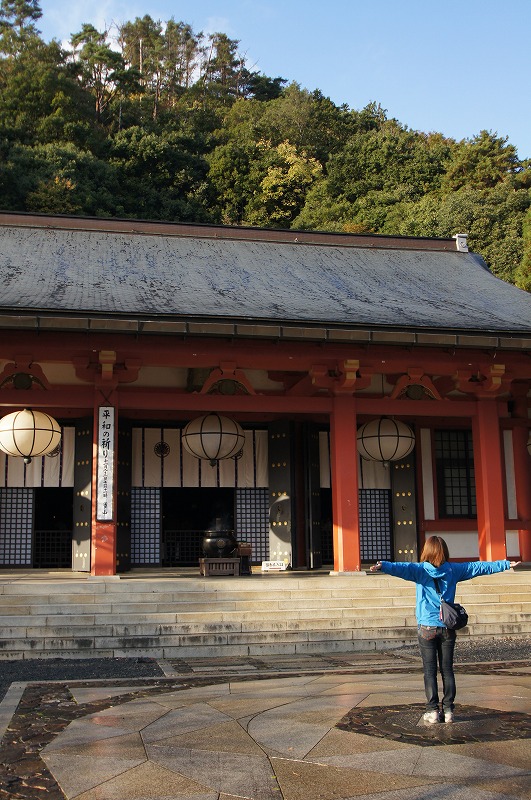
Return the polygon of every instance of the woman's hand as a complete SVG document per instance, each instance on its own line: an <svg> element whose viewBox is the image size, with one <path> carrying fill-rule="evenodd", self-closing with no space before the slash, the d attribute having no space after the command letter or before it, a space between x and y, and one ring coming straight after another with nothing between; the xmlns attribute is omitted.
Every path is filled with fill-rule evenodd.
<svg viewBox="0 0 531 800"><path fill-rule="evenodd" d="M510 567L513 568L522 562L520 561L510 561Z"/></svg>
<svg viewBox="0 0 531 800"><path fill-rule="evenodd" d="M381 569L381 563L379 560L378 562L370 567L370 571L373 572L380 571Z"/></svg>

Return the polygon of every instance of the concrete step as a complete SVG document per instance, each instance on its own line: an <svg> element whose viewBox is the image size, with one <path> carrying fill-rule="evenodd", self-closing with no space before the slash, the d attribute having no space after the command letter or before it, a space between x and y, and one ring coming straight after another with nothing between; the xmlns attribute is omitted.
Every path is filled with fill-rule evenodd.
<svg viewBox="0 0 531 800"><path fill-rule="evenodd" d="M390 648L417 641L414 613L415 586L387 576L290 576L269 576L143 580L0 581L0 658L99 657L147 656L156 658L354 651ZM467 608L471 623L459 636L528 636L531 632L531 597L528 574L510 572L460 584L459 598Z"/></svg>
<svg viewBox="0 0 531 800"><path fill-rule="evenodd" d="M197 656L250 655L308 652L322 652L358 650L381 650L413 643L417 640L415 627L380 627L370 629L320 630L261 632L215 632L180 635L132 636L98 636L84 635L76 637L48 637L40 639L13 640L10 655L3 651L3 657L17 658L66 657L97 657L101 655L112 657L123 657L140 656L166 659ZM531 631L531 622L527 623L523 632L521 624L507 622L494 631L488 623L474 625L474 633L472 637L521 636L527 640ZM467 636L466 631L461 631L458 636Z"/></svg>
<svg viewBox="0 0 531 800"><path fill-rule="evenodd" d="M405 617L414 621L414 606L413 602L384 606L327 606L309 607L280 602L274 606L249 608L245 604L240 607L231 603L212 606L206 604L197 608L195 604L170 610L155 603L139 608L137 604L104 607L96 606L82 613L78 606L63 607L40 605L23 614L4 615L0 620L0 638L4 638L2 631L24 628L63 627L105 625L122 626L148 624L216 624L220 622L250 622L265 627L269 624L290 620L305 621L310 625L323 617L330 624L339 619L344 623L356 626L369 620L375 620L377 625L384 621L395 624ZM522 618L531 613L531 599L526 602L467 602L466 606L470 619L479 619L488 616L491 622L507 620L510 615L518 615Z"/></svg>
<svg viewBox="0 0 531 800"><path fill-rule="evenodd" d="M60 594L64 596L114 594L154 594L167 593L173 596L177 594L214 592L258 592L262 594L293 591L299 596L310 595L317 590L334 593L378 593L384 588L393 588L395 592L414 592L415 584L381 574L367 574L362 572L339 575L315 575L303 572L304 577L295 577L298 573L284 573L268 575L255 574L251 576L161 578L148 580L130 579L116 577L112 579L85 577L63 581L51 579L33 580L25 578L20 580L3 580L0 574L0 594L24 596L33 595ZM529 588L531 573L513 570L488 576L481 576L459 584L460 591L484 585L489 592L491 587L501 585L509 592L515 587Z"/></svg>
<svg viewBox="0 0 531 800"><path fill-rule="evenodd" d="M379 630L383 627L397 629L406 627L416 633L416 626L413 616L403 616L392 620L387 620L384 627L380 621L373 619L340 619L288 620L268 622L231 621L161 624L155 621L148 623L104 624L52 626L36 626L4 628L0 630L0 638L3 642L25 639L37 642L48 640L75 640L101 637L113 638L117 640L158 637L160 643L168 638L236 634L249 634L275 638L284 633L294 633L302 636L306 633L326 632L338 638L343 630L354 636L358 636L359 632ZM521 633L531 631L531 613L524 614L514 613L501 617L497 614L485 614L471 615L467 630L470 635L475 634L478 626L490 626L490 630L501 629L507 625L518 625Z"/></svg>
<svg viewBox="0 0 531 800"><path fill-rule="evenodd" d="M409 603L415 595L415 587L399 590L395 586L369 590L343 591L316 589L311 592L298 592L291 590L284 590L282 586L274 592L267 591L261 592L259 586L254 592L242 591L225 591L191 592L185 591L140 593L129 590L127 594L111 592L104 588L99 593L83 594L62 594L49 586L46 592L27 594L2 594L0 585L0 615L12 614L16 608L26 609L46 606L60 609L73 608L94 613L117 609L123 606L129 608L134 605L149 607L154 606L189 607L194 605L198 607L215 606L221 602L227 605L235 605L239 608L253 608L260 604L289 603L294 607L313 607L321 603L329 606L376 607ZM469 598L479 602L509 602L531 597L530 584L500 585L468 587L460 583L456 596L461 598L463 602Z"/></svg>

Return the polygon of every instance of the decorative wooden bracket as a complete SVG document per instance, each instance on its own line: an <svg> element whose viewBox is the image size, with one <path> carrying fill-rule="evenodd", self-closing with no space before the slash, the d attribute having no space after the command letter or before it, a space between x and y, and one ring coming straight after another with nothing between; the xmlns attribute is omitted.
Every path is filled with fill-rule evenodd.
<svg viewBox="0 0 531 800"><path fill-rule="evenodd" d="M114 367L116 363L116 351L99 351L99 362L101 366L101 378L103 382L107 384L111 382L113 378Z"/></svg>
<svg viewBox="0 0 531 800"><path fill-rule="evenodd" d="M329 389L333 379L329 376L329 368L325 365L313 365L307 374L286 390L286 396L309 396L314 394L321 389Z"/></svg>
<svg viewBox="0 0 531 800"><path fill-rule="evenodd" d="M359 360L349 359L338 363L335 370L331 370L328 365L313 365L308 373L286 391L286 395L293 396L309 396L320 390L326 390L333 394L352 394L356 391L370 386L372 378L372 369L364 370L361 376Z"/></svg>
<svg viewBox="0 0 531 800"><path fill-rule="evenodd" d="M508 391L512 378L505 373L505 365L501 364L493 364L483 371L478 369L475 373L471 370L458 370L453 377L455 384L455 388L464 393L474 394L478 396L483 395L490 396L502 391Z"/></svg>
<svg viewBox="0 0 531 800"><path fill-rule="evenodd" d="M396 399L406 393L408 389L414 386L420 386L423 390L427 394L433 399L441 401L442 397L431 379L424 372L422 368L408 368L407 374L401 376L397 381L390 395L390 399Z"/></svg>
<svg viewBox="0 0 531 800"><path fill-rule="evenodd" d="M102 383L106 385L124 383L131 383L137 380L141 364L140 359L125 359L124 362L117 362L116 351L99 351L98 356L98 362L91 361L89 357L75 357L73 361L77 378L86 382L98 384Z"/></svg>
<svg viewBox="0 0 531 800"><path fill-rule="evenodd" d="M334 380L332 391L333 395L350 394L354 394L356 391L367 388L371 385L373 370L372 368L364 368L360 371L360 362L356 359L348 359L339 363L337 371L338 375Z"/></svg>
<svg viewBox="0 0 531 800"><path fill-rule="evenodd" d="M202 394L214 393L216 390L220 393L243 393L253 395L257 394L246 376L244 370L238 369L235 362L220 362L219 368L213 369L203 385L199 393ZM224 381L229 383L224 392L223 387ZM227 387L231 385L231 392L226 392Z"/></svg>
<svg viewBox="0 0 531 800"><path fill-rule="evenodd" d="M24 354L15 354L13 362L6 364L0 375L0 388L31 389L35 388L40 389L50 389L50 384L42 369L38 364L34 363L32 355Z"/></svg>

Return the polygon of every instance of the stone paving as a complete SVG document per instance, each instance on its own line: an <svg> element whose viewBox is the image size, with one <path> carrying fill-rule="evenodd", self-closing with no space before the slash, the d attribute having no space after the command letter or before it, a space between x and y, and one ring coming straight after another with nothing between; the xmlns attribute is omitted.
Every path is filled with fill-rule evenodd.
<svg viewBox="0 0 531 800"><path fill-rule="evenodd" d="M455 724L425 726L422 721L424 697L419 659L372 653L300 658L275 656L251 659L191 659L161 663L166 677L140 680L68 681L13 685L4 700L9 718L0 753L0 798L61 800L279 800L529 800L531 796L531 667L528 662L464 665L456 667L458 693Z"/></svg>

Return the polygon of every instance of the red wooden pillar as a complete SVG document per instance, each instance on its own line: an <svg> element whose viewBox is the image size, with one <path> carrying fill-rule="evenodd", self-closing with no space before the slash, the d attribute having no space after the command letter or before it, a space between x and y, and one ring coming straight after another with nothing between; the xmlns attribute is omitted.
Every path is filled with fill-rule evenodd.
<svg viewBox="0 0 531 800"><path fill-rule="evenodd" d="M494 399L479 398L477 404L477 412L473 420L473 439L479 543L480 560L485 561L506 559L506 541L504 499L505 473L503 467L498 407Z"/></svg>
<svg viewBox="0 0 531 800"><path fill-rule="evenodd" d="M358 488L358 467L356 409L355 399L351 396L335 396L333 403L333 409L331 417L331 439L330 443L331 457L334 564L334 570L338 572L360 571L361 567Z"/></svg>
<svg viewBox="0 0 531 800"><path fill-rule="evenodd" d="M520 559L525 562L531 562L531 457L527 450L527 443L529 435L529 420L527 408L527 388L515 396L515 416L523 422L513 430L513 443L515 478L515 486L517 513L520 522L519 537Z"/></svg>
<svg viewBox="0 0 531 800"><path fill-rule="evenodd" d="M93 468L92 479L92 495L93 499L92 516L91 561L91 574L95 576L111 576L116 574L117 520L116 512L117 492L117 430L118 422L115 404L110 405L96 402L94 409ZM106 478L106 491L109 503L113 504L106 509L101 487L98 480L98 458L100 461L99 468L102 469L102 458L103 452L108 449L112 452L112 466ZM105 417L105 409L112 411L112 419ZM97 396L101 402L101 394L97 392ZM103 411L100 415L100 406Z"/></svg>

